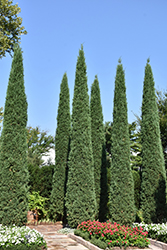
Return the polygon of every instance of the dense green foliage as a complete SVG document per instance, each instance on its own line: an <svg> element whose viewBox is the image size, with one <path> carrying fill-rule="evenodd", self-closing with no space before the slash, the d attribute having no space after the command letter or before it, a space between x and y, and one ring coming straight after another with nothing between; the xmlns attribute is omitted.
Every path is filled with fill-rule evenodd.
<svg viewBox="0 0 167 250"><path fill-rule="evenodd" d="M145 69L145 73L143 91L142 112L141 131L142 153L142 172L141 195L141 208L143 212L144 221L145 223L158 222L162 221L165 217L166 213L166 174L165 170L163 153L162 148L160 137L160 132L158 110L156 100L153 75L151 67L148 59Z"/></svg>
<svg viewBox="0 0 167 250"><path fill-rule="evenodd" d="M132 122L129 126L130 147L131 154L130 155L130 163L132 171L134 184L134 193L135 205L137 209L139 209L140 201L140 190L141 182L140 178L141 158L141 140L140 131L136 129L137 125L136 122ZM110 122L106 122L104 127L105 135L106 146L107 154L107 178L108 186L110 185L112 176L111 169L110 170L111 164L111 159L112 135L112 123Z"/></svg>
<svg viewBox="0 0 167 250"><path fill-rule="evenodd" d="M50 197L52 189L52 181L54 170L55 165L51 165L43 166L42 168L38 168L40 167L36 165L36 166L30 164L28 165L29 175L29 190L32 195L32 192L39 192L39 194L43 197L47 198L45 206L46 210L49 210L50 206ZM41 215L39 219L41 219L43 215Z"/></svg>
<svg viewBox="0 0 167 250"><path fill-rule="evenodd" d="M141 182L140 175L140 171L132 170L133 177L134 183L134 195L135 205L138 211L140 204L140 196Z"/></svg>
<svg viewBox="0 0 167 250"><path fill-rule="evenodd" d="M49 198L50 198L51 193L52 189L52 181L54 170L54 165L50 165L44 166L40 168L39 169L39 166L30 165L29 163L28 167L29 173L29 190L31 194L34 191L38 192L39 190L39 194L44 197Z"/></svg>
<svg viewBox="0 0 167 250"><path fill-rule="evenodd" d="M64 201L66 191L67 171L67 164L69 151L70 133L71 126L70 123L70 109L69 90L68 85L67 76L68 75L64 74L61 85L61 86L58 111L57 120L57 126L55 140L55 152L56 158L53 179L51 198L51 204L50 209L53 216L53 219L58 220L62 220L65 215L65 199Z"/></svg>
<svg viewBox="0 0 167 250"><path fill-rule="evenodd" d="M90 115L89 100L87 83L86 68L83 45L79 51L79 54L76 67L75 82L72 115L72 132L70 148L69 163L69 168L67 184L66 202L67 212L67 217L68 223L71 227L75 227L82 221L95 218L96 208L96 204L94 182L93 156L92 152L91 131L91 124Z"/></svg>
<svg viewBox="0 0 167 250"><path fill-rule="evenodd" d="M98 217L101 221L105 221L105 216L107 212L108 193L107 192L107 177L106 160L104 131L103 124L103 118L101 101L99 84L97 76L95 76L95 79L92 85L91 90L90 110L91 118L91 131L92 145L94 164L94 172L95 192L96 196L97 208L100 213Z"/></svg>
<svg viewBox="0 0 167 250"><path fill-rule="evenodd" d="M0 187L0 222L4 225L10 225L14 224L20 226L26 223L27 219L28 203L28 180L27 157L26 129L27 119L27 103L26 99L24 83L23 64L22 53L20 47L16 47L14 53L7 91L4 113L3 129L2 134L1 142L0 163L0 180L1 178Z"/></svg>
<svg viewBox="0 0 167 250"><path fill-rule="evenodd" d="M134 193L134 186L132 174L130 164L130 151L129 136L127 116L127 109L126 94L125 79L123 67L120 62L117 67L115 82L114 103L113 117L112 136L112 143L111 154L112 156L111 173L110 202L109 207L110 211L110 215L111 221L123 224L130 224L134 222L135 216Z"/></svg>
<svg viewBox="0 0 167 250"><path fill-rule="evenodd" d="M20 41L20 35L25 34L27 33L23 26L22 25L22 18L17 16L21 10L18 6L18 4L14 4L13 6L13 0L1 0L0 3L0 39L0 58L4 57L7 54L5 53L10 53L14 51L14 45Z"/></svg>

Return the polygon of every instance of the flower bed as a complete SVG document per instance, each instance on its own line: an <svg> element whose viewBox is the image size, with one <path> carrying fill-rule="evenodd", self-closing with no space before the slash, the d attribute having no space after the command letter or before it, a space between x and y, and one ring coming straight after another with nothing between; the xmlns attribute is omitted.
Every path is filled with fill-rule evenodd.
<svg viewBox="0 0 167 250"><path fill-rule="evenodd" d="M157 239L155 240L161 241L165 243L167 243L167 223L157 224L146 224L142 222L143 223L134 223L133 225L139 228L140 227L142 227L144 231L147 231L148 233L148 237L152 238L153 239Z"/></svg>
<svg viewBox="0 0 167 250"><path fill-rule="evenodd" d="M97 221L92 221L88 220L90 221L85 221L80 224L74 232L74 234L80 236L86 240L90 241L93 244L103 249L107 248L118 247L122 248L123 247L125 248L130 246L135 247L143 248L148 247L149 243L149 241L147 237L148 233L143 231L143 228L140 226L132 227L128 227L124 225L122 226L116 223L113 224L109 222L101 223Z"/></svg>
<svg viewBox="0 0 167 250"><path fill-rule="evenodd" d="M42 234L35 230L31 230L31 229L25 226L21 227L14 226L14 225L10 227L4 226L3 227L0 223L0 249L6 249L10 250L11 249L21 249L19 250L28 249L35 250L47 249L46 241L44 239Z"/></svg>

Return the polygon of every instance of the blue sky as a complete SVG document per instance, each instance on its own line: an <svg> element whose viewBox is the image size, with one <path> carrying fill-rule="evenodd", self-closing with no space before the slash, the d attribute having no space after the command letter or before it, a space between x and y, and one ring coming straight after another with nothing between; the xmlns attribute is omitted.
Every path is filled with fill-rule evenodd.
<svg viewBox="0 0 167 250"><path fill-rule="evenodd" d="M117 64L120 57L125 71L126 86L127 90L128 116L129 122L135 121L135 117L133 113L139 115L142 102L142 94L144 75L144 70L148 56L150 59L150 63L152 67L156 89L163 91L167 89L167 17L166 13L167 7L167 0L70 0L50 0L46 1L42 0L14 0L13 3L17 3L21 9L20 15L23 19L23 24L29 34L22 36L21 45L23 52L24 64L25 86L28 104L28 125L33 127L40 126L41 130L47 130L49 134L55 135L57 111L58 107L60 88L60 84L64 73L67 72L71 103L72 104L77 56L82 43L84 48L87 70L89 94L95 75L98 75L100 87L104 121L112 121L114 85ZM0 60L0 67L1 71L0 84L1 88L0 95L0 106L4 107L7 87L12 61L11 57L9 56Z"/></svg>

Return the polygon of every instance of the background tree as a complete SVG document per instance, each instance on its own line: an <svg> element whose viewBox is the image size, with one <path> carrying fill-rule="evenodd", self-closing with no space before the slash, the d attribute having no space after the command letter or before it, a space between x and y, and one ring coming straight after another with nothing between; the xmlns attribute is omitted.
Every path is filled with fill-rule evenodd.
<svg viewBox="0 0 167 250"><path fill-rule="evenodd" d="M51 214L53 214L53 219L56 220L61 220L65 219L65 199L64 201L66 191L67 171L67 164L69 152L70 132L71 128L70 119L70 102L68 82L66 73L65 73L62 80L60 88L60 92L58 112L57 119L57 126L55 140L55 153L56 157L54 174L53 179L51 198L51 207L50 205Z"/></svg>
<svg viewBox="0 0 167 250"><path fill-rule="evenodd" d="M145 73L143 89L142 112L141 132L142 152L142 172L141 195L141 208L143 212L143 217L145 222L148 223L154 222L154 223L163 221L166 215L166 174L165 170L163 153L162 148L160 137L160 132L158 110L156 100L153 75L151 67L148 60L145 69Z"/></svg>
<svg viewBox="0 0 167 250"><path fill-rule="evenodd" d="M111 172L112 178L111 178L110 201L110 217L112 221L122 224L131 224L135 219L134 191L134 186L132 174L130 164L130 151L129 136L127 116L127 109L126 94L125 79L123 67L120 60L117 68L115 81L114 102L113 116L112 137L112 144L111 153L112 157Z"/></svg>
<svg viewBox="0 0 167 250"><path fill-rule="evenodd" d="M47 198L50 198L51 193L52 189L52 181L54 170L54 165L46 165L39 168L39 166L34 166L30 165L28 169L29 171L29 189L30 193L34 192L32 191L39 192L40 195Z"/></svg>
<svg viewBox="0 0 167 250"><path fill-rule="evenodd" d="M30 126L28 127L27 128L27 136L28 154L28 165L38 166L42 166L42 165L44 162L45 161L41 158L44 156L48 156L51 149L54 149L54 140L53 136L46 134L49 132L45 131L41 131L39 127L33 128Z"/></svg>
<svg viewBox="0 0 167 250"><path fill-rule="evenodd" d="M26 30L25 29L23 25L22 27L22 18L17 15L21 12L21 10L16 3L14 6L13 4L13 0L9 1L10 0L1 0L0 3L0 39L0 58L4 57L7 54L5 53L9 53L11 54L14 50L14 45L20 41L20 36L23 34L27 34Z"/></svg>
<svg viewBox="0 0 167 250"><path fill-rule="evenodd" d="M46 203L46 209L49 210L50 206L50 199L52 188L52 181L54 170L54 165L47 165L40 167L36 165L30 165L28 166L29 174L29 190L31 195L33 192L37 192L43 197L47 198Z"/></svg>
<svg viewBox="0 0 167 250"><path fill-rule="evenodd" d="M158 110L160 121L160 131L161 139L163 150L165 162L165 166L167 170L167 91L162 93L162 92L157 90L156 93L157 100Z"/></svg>
<svg viewBox="0 0 167 250"><path fill-rule="evenodd" d="M23 64L22 53L20 47L16 46L14 53L7 91L4 114L3 127L1 142L0 163L0 180L1 178L0 187L0 222L4 225L14 225L20 226L26 223L27 219L28 203L28 180L27 157L26 131L27 117L27 104L24 85Z"/></svg>
<svg viewBox="0 0 167 250"><path fill-rule="evenodd" d="M84 220L93 219L95 218L96 208L96 204L94 184L93 154L92 153L91 130L90 112L89 103L88 89L87 84L86 67L83 47L82 45L80 51L79 49L79 54L76 67L75 82L73 103L72 118L72 134L70 148L69 163L69 167L66 198L67 216L68 223L71 227L75 227Z"/></svg>

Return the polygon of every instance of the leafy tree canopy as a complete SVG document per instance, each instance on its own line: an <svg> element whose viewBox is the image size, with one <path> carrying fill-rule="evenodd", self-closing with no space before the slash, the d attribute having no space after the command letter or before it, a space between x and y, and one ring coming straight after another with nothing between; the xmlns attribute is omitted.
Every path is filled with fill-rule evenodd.
<svg viewBox="0 0 167 250"><path fill-rule="evenodd" d="M54 137L50 135L47 135L47 131L41 131L39 127L33 128L30 126L31 127L27 127L27 136L28 154L28 163L33 165L37 165L39 166L43 163L42 156L47 156L49 152L50 149L54 148Z"/></svg>
<svg viewBox="0 0 167 250"><path fill-rule="evenodd" d="M11 54L14 50L14 45L20 41L20 36L23 34L27 34L27 32L22 24L22 18L17 15L21 12L21 10L18 6L18 4L13 4L13 0L9 1L10 0L1 0L0 3L0 58L1 58L7 55L5 54L7 53Z"/></svg>

